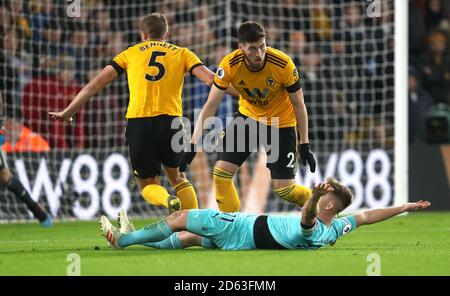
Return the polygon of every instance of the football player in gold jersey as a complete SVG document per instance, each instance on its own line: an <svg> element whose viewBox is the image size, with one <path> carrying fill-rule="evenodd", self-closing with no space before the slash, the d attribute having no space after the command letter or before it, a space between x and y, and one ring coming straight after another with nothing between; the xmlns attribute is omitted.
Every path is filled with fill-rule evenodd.
<svg viewBox="0 0 450 296"><path fill-rule="evenodd" d="M171 144L172 136L182 129L182 125L177 129L170 128L173 120L181 120L182 112L182 103L181 96L185 73L189 72L211 87L214 77L214 73L204 66L198 57L188 49L169 43L165 41L168 36L168 24L163 14L153 13L144 18L140 25L142 42L130 47L119 54L93 79L85 86L66 109L60 112L49 112L53 119L60 118L71 124L73 115L79 110L86 101L101 90L123 72L127 72L130 95L129 103L126 115L127 123L125 135L129 150L132 170L142 195L150 204L164 206L171 212L180 208L180 200L182 209L198 208L197 196L192 185L179 170L180 153L173 151ZM161 163L171 184L175 190L177 197L170 196L167 190L160 185Z"/></svg>
<svg viewBox="0 0 450 296"><path fill-rule="evenodd" d="M258 127L263 125L267 126L267 134L262 134L259 127L256 132L258 139L264 137L270 141L271 129L277 129L279 141L269 144L279 152L276 161L268 162L267 166L271 172L272 186L277 196L301 206L311 197L311 189L295 183L295 176L297 168L297 149L299 149L303 165L309 164L310 169L313 173L316 165L314 157L309 147L308 130L308 119L298 72L290 57L278 50L266 46L264 29L260 24L253 22L245 22L240 26L238 34L239 42L239 48L225 57L219 65L208 99L201 113L192 138L192 144L197 143L202 133L203 122L208 118L214 115L227 89L232 85L239 93L239 110L235 118ZM243 138L235 132L236 126L229 125L221 135L224 152L220 152L213 173L216 192L216 200L221 211L228 212L234 212L239 211L240 203L238 195L232 179L239 168L252 151L262 146L268 151L267 147L259 141L255 144L250 143L251 132L247 129ZM183 152L180 169L184 171L195 156L195 151ZM237 146L245 143L245 151L238 151ZM298 144L297 130L299 133L300 144Z"/></svg>

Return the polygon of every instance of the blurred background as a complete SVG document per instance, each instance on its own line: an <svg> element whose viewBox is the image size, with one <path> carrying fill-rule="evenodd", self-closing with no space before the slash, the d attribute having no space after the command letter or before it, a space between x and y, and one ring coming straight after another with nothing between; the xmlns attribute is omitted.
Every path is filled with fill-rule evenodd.
<svg viewBox="0 0 450 296"><path fill-rule="evenodd" d="M435 210L450 210L450 192L449 188L450 180L450 141L450 50L449 46L450 30L450 2L437 0L416 0L409 2L409 57L408 88L409 118L408 122L409 130L409 184L410 200L416 200L427 198L433 199Z"/></svg>
<svg viewBox="0 0 450 296"><path fill-rule="evenodd" d="M113 217L120 208L127 208L132 215L155 216L166 214L165 209L150 206L141 198L131 175L124 138L124 116L128 102L127 75L122 75L104 90L89 101L77 115L75 125L70 127L62 123L49 120L48 111L62 110L80 89L121 51L139 42L139 22L142 16L155 11L165 14L169 22L169 42L191 48L213 71L223 57L237 47L237 29L244 20L255 20L265 25L267 45L281 50L290 55L301 73L306 104L308 109L311 144L320 165L315 175L300 167L297 180L307 186L334 175L354 190L356 198L351 210L392 205L396 198L394 179L394 110L396 98L394 85L395 19L394 1L283 0L279 1L211 1L189 0L151 1L138 0L129 2L106 0L40 1L0 0L0 89L3 99L7 141L3 147L11 171L20 178L34 199L58 218L92 219L103 213ZM434 204L433 210L450 210L450 49L450 2L443 0L410 0L409 5L409 32L408 111L409 171L409 200L430 199ZM275 197L271 191L263 152L257 152L243 166L236 178L243 211L260 212L288 212L299 210ZM216 158L215 154L199 153L190 169L189 175L197 191L201 208L216 207L212 183L211 168ZM183 91L184 115L193 122L195 112L202 107L210 90L188 74ZM0 190L0 220L30 219L30 215L25 206L6 190ZM217 113L224 121L237 110L237 99L226 96Z"/></svg>

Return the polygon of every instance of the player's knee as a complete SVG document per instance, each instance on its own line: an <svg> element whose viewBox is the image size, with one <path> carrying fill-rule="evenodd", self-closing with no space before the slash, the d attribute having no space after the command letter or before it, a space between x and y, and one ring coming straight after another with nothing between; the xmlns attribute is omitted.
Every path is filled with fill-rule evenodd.
<svg viewBox="0 0 450 296"><path fill-rule="evenodd" d="M182 232L178 232L178 238L184 247L197 246L201 246L201 237L189 232L185 231L180 231Z"/></svg>
<svg viewBox="0 0 450 296"><path fill-rule="evenodd" d="M9 182L12 176L11 172L6 168L0 170L0 184L4 186Z"/></svg>
<svg viewBox="0 0 450 296"><path fill-rule="evenodd" d="M234 175L237 171L239 168L240 167L236 165L229 162L219 160L219 161L216 162L215 169L218 169L227 173Z"/></svg>
<svg viewBox="0 0 450 296"><path fill-rule="evenodd" d="M186 210L183 210L174 212L173 213L166 217L166 221L169 225L170 228L174 231L181 231L186 229L186 225L188 213L190 211Z"/></svg>
<svg viewBox="0 0 450 296"><path fill-rule="evenodd" d="M187 181L188 180L184 177L179 176L179 177L174 178L170 179L169 180L173 187L174 186L176 185Z"/></svg>
<svg viewBox="0 0 450 296"><path fill-rule="evenodd" d="M272 182L272 188L275 190L285 188L294 184L295 184L295 180L285 179L272 179L271 184Z"/></svg>

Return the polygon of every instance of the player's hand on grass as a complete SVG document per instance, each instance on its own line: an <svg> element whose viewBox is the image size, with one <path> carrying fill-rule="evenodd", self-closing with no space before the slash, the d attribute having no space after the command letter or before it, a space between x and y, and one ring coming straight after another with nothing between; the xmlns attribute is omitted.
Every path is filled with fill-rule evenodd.
<svg viewBox="0 0 450 296"><path fill-rule="evenodd" d="M195 149L195 145L193 144L190 145L190 150L188 151L183 151L181 155L179 170L181 172L187 171L186 170L188 165L191 164L191 163L194 158L196 154Z"/></svg>
<svg viewBox="0 0 450 296"><path fill-rule="evenodd" d="M63 111L59 112L49 112L49 114L53 120L61 119L68 123L70 125L72 125L73 121L73 119L72 115L65 114L65 112Z"/></svg>
<svg viewBox="0 0 450 296"><path fill-rule="evenodd" d="M431 204L429 201L425 201L421 200L416 202L410 203L408 203L404 205L405 209L403 210L406 212L411 211L415 211L427 208L431 206Z"/></svg>
<svg viewBox="0 0 450 296"><path fill-rule="evenodd" d="M299 148L300 154L300 158L303 166L306 166L306 163L308 163L311 172L315 172L316 166L316 162L313 154L310 149L309 143L302 143L304 144L300 144Z"/></svg>
<svg viewBox="0 0 450 296"><path fill-rule="evenodd" d="M312 191L312 198L317 199L319 199L330 192L334 191L334 189L330 184L326 183L319 183L315 185L314 184Z"/></svg>

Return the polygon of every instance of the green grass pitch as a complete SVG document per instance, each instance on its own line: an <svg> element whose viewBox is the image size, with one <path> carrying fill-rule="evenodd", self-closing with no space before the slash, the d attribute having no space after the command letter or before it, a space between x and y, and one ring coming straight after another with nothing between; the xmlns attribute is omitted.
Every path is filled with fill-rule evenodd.
<svg viewBox="0 0 450 296"><path fill-rule="evenodd" d="M450 275L450 213L415 213L373 225L365 226L342 238L333 247L325 247L316 251L267 251L263 250L243 251L204 250L199 248L193 248L185 250L160 250L138 246L119 251L112 250L107 247L96 222L57 222L52 229L43 229L37 224L8 224L0 225L0 275L65 275L68 265L67 256L71 253L79 254L81 262L81 275L366 275L366 271L371 262L367 261L369 253L377 253L380 257L381 275ZM135 220L136 227L143 226L151 220Z"/></svg>

